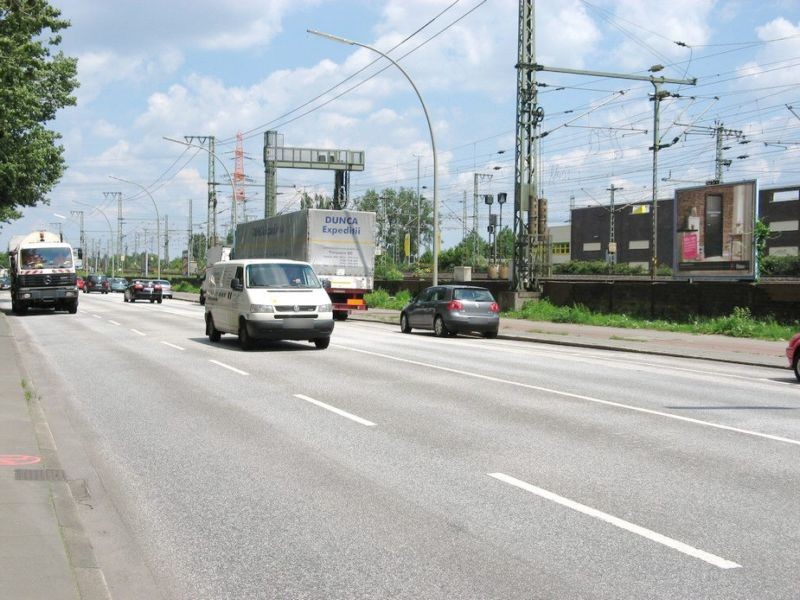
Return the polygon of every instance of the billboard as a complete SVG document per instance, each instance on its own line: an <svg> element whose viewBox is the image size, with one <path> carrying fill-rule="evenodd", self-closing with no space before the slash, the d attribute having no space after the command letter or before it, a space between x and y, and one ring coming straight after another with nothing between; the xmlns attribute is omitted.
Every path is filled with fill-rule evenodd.
<svg viewBox="0 0 800 600"><path fill-rule="evenodd" d="M758 204L757 180L732 183L723 183L676 190L674 206L674 249L673 272L675 277L701 279L731 279L740 280L755 279L757 271L754 235Z"/></svg>

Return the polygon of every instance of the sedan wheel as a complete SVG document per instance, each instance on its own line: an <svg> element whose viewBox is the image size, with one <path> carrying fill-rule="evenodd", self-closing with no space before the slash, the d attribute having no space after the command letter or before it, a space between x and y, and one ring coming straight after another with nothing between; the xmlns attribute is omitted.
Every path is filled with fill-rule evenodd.
<svg viewBox="0 0 800 600"><path fill-rule="evenodd" d="M494 330L496 331L488 331L483 333L483 337L489 339L493 339L497 337L498 333L498 331Z"/></svg>
<svg viewBox="0 0 800 600"><path fill-rule="evenodd" d="M444 323L444 322L441 316L436 316L434 323L434 332L437 337L447 337L451 335L451 333Z"/></svg>
<svg viewBox="0 0 800 600"><path fill-rule="evenodd" d="M316 349L322 350L328 348L330 341L330 337L326 337L322 338L314 338L314 342Z"/></svg>
<svg viewBox="0 0 800 600"><path fill-rule="evenodd" d="M409 324L407 314L403 313L400 318L400 327L402 333L411 333L412 329Z"/></svg>

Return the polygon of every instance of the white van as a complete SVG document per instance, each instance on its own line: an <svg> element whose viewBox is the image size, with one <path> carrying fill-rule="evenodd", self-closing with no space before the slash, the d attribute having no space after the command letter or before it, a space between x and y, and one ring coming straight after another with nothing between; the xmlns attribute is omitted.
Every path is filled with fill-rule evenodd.
<svg viewBox="0 0 800 600"><path fill-rule="evenodd" d="M251 349L255 340L309 340L319 349L328 348L334 325L331 300L309 263L282 259L249 259L219 262L207 271L205 312L206 332L212 342L218 341L223 333L237 334L243 349Z"/></svg>

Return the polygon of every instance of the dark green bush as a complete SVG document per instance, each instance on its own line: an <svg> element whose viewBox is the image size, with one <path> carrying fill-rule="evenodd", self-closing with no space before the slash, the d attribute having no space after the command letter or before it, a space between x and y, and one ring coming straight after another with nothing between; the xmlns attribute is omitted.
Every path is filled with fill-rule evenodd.
<svg viewBox="0 0 800 600"><path fill-rule="evenodd" d="M800 257L796 256L765 256L760 263L760 275L766 277L800 277Z"/></svg>
<svg viewBox="0 0 800 600"><path fill-rule="evenodd" d="M646 271L640 266L631 266L625 263L612 264L602 261L569 261L571 262L553 265L553 274L591 275L641 275L646 274ZM667 274L671 274L670 270Z"/></svg>

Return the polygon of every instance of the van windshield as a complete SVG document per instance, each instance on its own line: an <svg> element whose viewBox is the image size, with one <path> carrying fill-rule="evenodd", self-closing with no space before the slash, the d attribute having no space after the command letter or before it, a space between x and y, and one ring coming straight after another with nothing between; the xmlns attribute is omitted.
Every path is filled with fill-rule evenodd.
<svg viewBox="0 0 800 600"><path fill-rule="evenodd" d="M254 264L246 266L246 284L248 288L320 288L321 284L311 267L307 265L297 264L269 263L265 264Z"/></svg>

